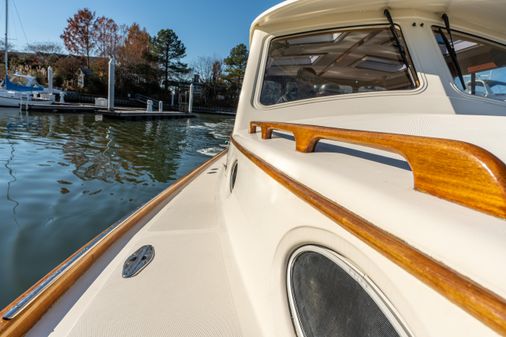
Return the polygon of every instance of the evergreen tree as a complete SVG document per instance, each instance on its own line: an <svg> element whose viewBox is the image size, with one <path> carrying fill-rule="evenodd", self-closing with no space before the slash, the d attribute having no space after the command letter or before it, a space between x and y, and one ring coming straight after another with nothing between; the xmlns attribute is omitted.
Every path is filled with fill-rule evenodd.
<svg viewBox="0 0 506 337"><path fill-rule="evenodd" d="M224 59L224 63L226 66L226 79L239 88L240 88L243 80L247 62L248 54L248 50L245 44L240 43L236 46L230 51L230 55Z"/></svg>
<svg viewBox="0 0 506 337"><path fill-rule="evenodd" d="M241 43L234 47L231 51L228 57L224 59L224 64L226 65L225 74L226 72L225 78L229 84L229 89L230 95L234 104L236 104L242 86L242 82L244 78L245 71L248 57L248 51L247 46Z"/></svg>
<svg viewBox="0 0 506 337"><path fill-rule="evenodd" d="M153 51L160 64L163 75L163 85L165 90L168 91L169 81L172 77L180 78L182 75L190 73L187 64L181 62L181 59L186 56L186 48L175 32L170 29L161 29L153 39Z"/></svg>

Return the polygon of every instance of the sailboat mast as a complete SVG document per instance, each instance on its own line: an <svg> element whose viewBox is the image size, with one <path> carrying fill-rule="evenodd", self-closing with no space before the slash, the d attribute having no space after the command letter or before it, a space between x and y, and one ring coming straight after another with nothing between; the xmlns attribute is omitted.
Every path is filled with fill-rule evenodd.
<svg viewBox="0 0 506 337"><path fill-rule="evenodd" d="M5 0L5 9L6 13L5 28L5 50L4 54L5 70L5 75L7 78L8 72L8 0Z"/></svg>

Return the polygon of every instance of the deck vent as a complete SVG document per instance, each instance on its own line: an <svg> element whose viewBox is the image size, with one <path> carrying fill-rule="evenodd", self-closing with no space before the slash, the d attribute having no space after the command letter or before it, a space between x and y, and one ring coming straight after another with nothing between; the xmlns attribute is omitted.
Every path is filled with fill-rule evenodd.
<svg viewBox="0 0 506 337"><path fill-rule="evenodd" d="M140 248L134 253L130 256L128 258L125 262L123 266L123 270L122 274L123 278L130 278L135 276L139 274L153 259L155 254L154 247L151 245L145 245Z"/></svg>

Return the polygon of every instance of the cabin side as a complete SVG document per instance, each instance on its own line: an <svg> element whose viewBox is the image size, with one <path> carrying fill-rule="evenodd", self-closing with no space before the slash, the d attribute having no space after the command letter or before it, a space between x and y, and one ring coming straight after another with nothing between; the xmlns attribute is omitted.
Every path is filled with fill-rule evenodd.
<svg viewBox="0 0 506 337"><path fill-rule="evenodd" d="M468 37L467 45L480 42L499 51L496 67L502 67L505 39L497 12L485 28L480 16L491 12L489 7L470 19L468 10L439 1L432 7L419 2L392 2L389 9L395 31L406 52L407 67L358 52L348 64L369 70L373 77L379 73L404 72L407 83L402 89L360 90L345 82L350 88L335 87L331 93L325 92L330 85L310 79L323 78L319 62L327 61L322 50L349 38L353 39L344 50L350 54L383 34L392 34L392 26L383 9L372 3L363 3L319 1L290 1L259 17L252 26L250 56L240 99L237 119L227 159L227 181L220 194L227 230L237 266L257 317L267 335L305 336L325 322L326 310L336 315L345 315L322 301L320 310L305 301L304 292L310 298L342 295L320 271L336 265L369 292L396 336L439 336L443 335L490 336L505 334L506 292L501 262L506 255L502 242L506 239L504 218L492 215L416 190L415 173L405 156L343 140L342 131L365 131L365 137L378 137L377 133L443 139L474 144L497 158L504 173L506 101L480 96L461 87L441 46L447 33L442 14L448 13L455 39ZM323 138L313 150L299 152L299 139L317 127L340 136ZM465 85L472 72L486 71L488 60L482 58L464 69ZM284 98L295 87L299 90L308 80L319 87L308 88L309 94ZM321 292L312 293L301 274L311 273ZM266 85L267 80L275 82L280 76L272 72L273 64L287 70L278 84ZM396 60L404 61L390 35L391 46L383 54L398 52ZM276 91L275 85L281 88L275 99L265 100L262 93ZM325 70L342 60L337 56L321 66ZM503 191L505 182L502 172L497 186ZM348 317L368 325L367 317ZM483 304L491 309L478 313L475 309ZM477 292L473 294L464 292L470 283ZM386 252L393 241L396 249ZM450 283L457 286L448 288L441 285ZM435 270L445 270L444 277Z"/></svg>

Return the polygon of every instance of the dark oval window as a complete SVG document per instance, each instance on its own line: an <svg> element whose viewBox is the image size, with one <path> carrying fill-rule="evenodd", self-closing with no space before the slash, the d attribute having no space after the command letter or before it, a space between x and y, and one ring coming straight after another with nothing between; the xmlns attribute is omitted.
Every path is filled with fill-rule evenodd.
<svg viewBox="0 0 506 337"><path fill-rule="evenodd" d="M309 250L305 247L297 252L291 260L288 281L292 314L297 332L300 337L389 337L408 336L405 330L378 291L376 287L348 262L337 254L319 247L314 247Z"/></svg>
<svg viewBox="0 0 506 337"><path fill-rule="evenodd" d="M230 178L230 192L232 192L235 186L235 184L237 176L238 164L237 159L233 164L231 169Z"/></svg>

